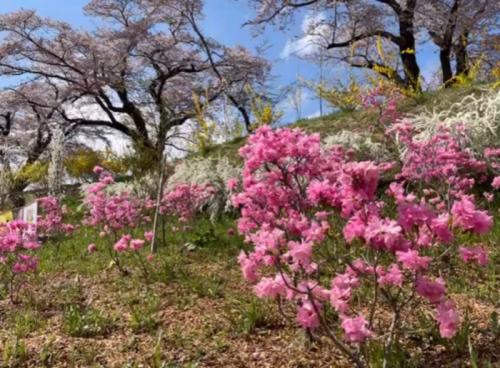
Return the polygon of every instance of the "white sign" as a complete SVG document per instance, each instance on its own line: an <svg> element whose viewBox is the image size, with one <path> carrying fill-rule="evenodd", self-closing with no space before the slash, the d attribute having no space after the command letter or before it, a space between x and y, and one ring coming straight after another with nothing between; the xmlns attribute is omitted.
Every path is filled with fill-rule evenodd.
<svg viewBox="0 0 500 368"><path fill-rule="evenodd" d="M36 225L37 221L38 211L37 205L37 201L36 201L31 204L27 206L22 209L22 219L27 223L31 224Z"/></svg>

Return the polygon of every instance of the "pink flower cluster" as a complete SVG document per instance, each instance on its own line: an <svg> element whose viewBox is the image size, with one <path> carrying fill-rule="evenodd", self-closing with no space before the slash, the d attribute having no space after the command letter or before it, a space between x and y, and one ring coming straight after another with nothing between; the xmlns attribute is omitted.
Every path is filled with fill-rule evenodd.
<svg viewBox="0 0 500 368"><path fill-rule="evenodd" d="M64 211L56 197L50 196L39 198L38 203L43 213L42 215L38 217L37 224L37 228L40 235L51 236L61 234L71 234L75 229L74 225L68 223L64 223Z"/></svg>
<svg viewBox="0 0 500 368"><path fill-rule="evenodd" d="M129 274L129 272L122 263L123 259L120 259L120 254L130 251L137 256L137 253L144 248L146 241L152 241L153 233L149 231L144 233L144 239L135 238L132 234L134 230L138 228L142 221L145 223L149 222L149 217L145 211L151 208L152 201L148 200L142 202L131 194L126 192L115 195L109 194L106 190L110 184L114 183L114 178L100 167L95 167L94 172L99 175L99 181L91 186L88 190L84 202L87 206L88 210L88 215L86 219L86 223L95 227L100 228L99 237L105 240L111 255L115 264L123 275ZM90 243L87 248L89 254L98 252L98 246L94 243ZM141 258L140 262L145 278L148 272Z"/></svg>
<svg viewBox="0 0 500 368"><path fill-rule="evenodd" d="M4 276L8 278L7 285L10 285L11 299L15 291L12 289L14 285L13 281L16 275L31 272L36 270L38 266L38 258L31 254L41 246L38 241L38 237L35 226L27 223L21 220L15 220L9 223L0 225L0 277Z"/></svg>
<svg viewBox="0 0 500 368"><path fill-rule="evenodd" d="M137 251L143 248L145 243L145 241L141 239L133 239L131 235L129 234L125 234L127 235L124 235L115 243L113 247L116 252L121 253L119 252L124 252L128 250Z"/></svg>
<svg viewBox="0 0 500 368"><path fill-rule="evenodd" d="M6 224L0 225L0 253L4 257L8 255L29 250L35 250L39 248L40 244L38 241L38 237L35 226L27 223L21 220L15 220Z"/></svg>
<svg viewBox="0 0 500 368"><path fill-rule="evenodd" d="M306 134L297 129L282 129L260 128L239 152L245 161L241 192L234 195L231 202L241 213L237 228L254 247L250 253L243 252L237 257L245 279L252 283L257 296L289 300L295 305L298 325L308 329L315 329L323 323L322 314L328 303L338 313L347 343L360 343L376 334L374 309L354 307L352 300L362 284L373 288L371 308L382 308L383 303L376 295L384 294L386 300L398 300L384 306L399 311L394 303L405 306L415 293L434 308L442 337L450 338L457 332L459 318L454 303L447 298L444 279L431 277L440 265L440 253L451 251L466 261L485 266L487 262L487 250L483 248L457 248L453 241L458 230L482 236L492 228L492 217L485 211L477 209L474 198L469 192L474 184L473 174L482 175L486 170L486 163L476 159L462 149L454 137L444 131L426 143L416 143L408 126L400 125L397 129L408 149L408 154L395 181L389 185L388 200L378 188L380 178L396 166L392 163L359 162L350 160L350 155L337 147L327 150L321 149L319 136ZM329 248L343 246L340 239L331 237L332 230L340 225L344 247L361 247L363 258L341 259L342 268L331 274L331 285L323 285L324 275L337 267L321 256ZM387 216L385 209L391 197L397 212L393 216ZM415 192L408 191L411 183L420 183L422 190Z"/></svg>
<svg viewBox="0 0 500 368"><path fill-rule="evenodd" d="M99 167L95 167L94 172L99 175L99 181L91 186L88 190L84 201L89 211L88 216L85 221L87 225L96 226L103 226L106 233L115 232L127 228L135 228L141 220L141 210L139 201L129 193L125 192L115 195L111 195L106 192L106 188L114 182L113 176L108 172Z"/></svg>
<svg viewBox="0 0 500 368"><path fill-rule="evenodd" d="M206 184L207 185L187 184L179 184L171 190L164 193L160 206L160 213L173 215L177 216L181 222L186 222L194 216L198 210L200 210L210 197L215 194L216 190L213 186Z"/></svg>
<svg viewBox="0 0 500 368"><path fill-rule="evenodd" d="M459 126L457 130L452 134L449 129L440 127L434 136L427 140L415 140L415 131L410 123L403 121L393 125L389 132L397 134L400 140L405 146L407 150L402 169L398 177L413 181L423 181L429 184L434 182L441 186L447 182L454 187L451 194L459 195L472 187L475 183L473 177L486 173L487 167L486 161L475 158L473 154L466 149L463 142L468 138L465 128Z"/></svg>

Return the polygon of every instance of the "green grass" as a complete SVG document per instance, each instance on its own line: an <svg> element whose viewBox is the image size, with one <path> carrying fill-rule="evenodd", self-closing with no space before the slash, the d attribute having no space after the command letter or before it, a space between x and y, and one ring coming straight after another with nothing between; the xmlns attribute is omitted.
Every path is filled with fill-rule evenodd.
<svg viewBox="0 0 500 368"><path fill-rule="evenodd" d="M108 317L104 316L102 312L88 307L83 307L79 305L71 305L66 310L64 314L64 330L68 335L73 337L90 338L98 336L103 336L110 332L112 328L112 322Z"/></svg>

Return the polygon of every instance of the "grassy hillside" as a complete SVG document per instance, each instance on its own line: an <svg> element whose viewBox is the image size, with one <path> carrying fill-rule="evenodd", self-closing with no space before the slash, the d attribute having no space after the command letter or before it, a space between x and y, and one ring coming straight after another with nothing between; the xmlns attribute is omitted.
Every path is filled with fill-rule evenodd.
<svg viewBox="0 0 500 368"><path fill-rule="evenodd" d="M160 249L147 266L147 277L135 268L129 276L122 276L115 267L97 230L82 224L82 212L78 211L79 199L76 194L65 199L65 203L72 211L72 222L81 225L73 236L62 236L49 241L39 250L40 270L20 292L18 304L11 304L6 294L0 298L0 367L121 367L125 368L266 367L352 367L328 339L320 338L313 341L302 331L297 329L293 311L287 309L282 314L276 304L254 297L250 286L243 280L236 259L239 252L250 247L235 232L236 215L226 215L213 222L201 215L182 228L175 219L167 218L162 221ZM494 229L481 239L492 250L488 267L479 270L466 267L455 259L450 260L449 269L444 270L450 295L456 300L465 319L463 327L453 340L445 340L440 337L432 314L428 310L418 314L417 329L409 332L412 354L404 356L405 367L493 367L500 363L498 310L500 297L500 199L497 195L496 202L484 205L495 217ZM376 118L376 111L345 114L339 113L315 119L302 120L293 125L309 131L327 135L346 129L353 131L362 130ZM406 100L400 107L404 112L415 113L423 109L445 108L469 93L479 93L477 87L466 90L448 90L425 94L417 100ZM237 149L244 144L245 138L211 148L209 155L215 157L222 155L238 161ZM94 242L99 250L94 254L89 254L86 247ZM470 288L470 280L477 282L481 286ZM146 229L133 230L138 237ZM469 240L465 235L461 240L465 245ZM431 331L424 336L419 331Z"/></svg>
<svg viewBox="0 0 500 368"><path fill-rule="evenodd" d="M338 112L319 117L299 120L287 126L297 127L311 133L320 133L322 137L337 133L343 130L357 132L363 132L377 120L378 112L374 110L364 110L350 112ZM419 96L405 99L398 104L398 110L404 114L417 114L426 110L431 111L435 110L438 111L446 109L470 94L478 95L484 93L486 87L478 85L464 88L451 88L428 92L424 92ZM239 139L212 147L206 155L216 157L222 155L239 161L238 149L245 144L246 138L237 138ZM376 135L373 139L377 140Z"/></svg>

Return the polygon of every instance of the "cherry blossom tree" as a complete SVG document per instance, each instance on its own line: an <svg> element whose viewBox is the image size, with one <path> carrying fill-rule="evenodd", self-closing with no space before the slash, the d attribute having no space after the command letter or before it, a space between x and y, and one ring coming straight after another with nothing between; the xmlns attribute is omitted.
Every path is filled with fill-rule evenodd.
<svg viewBox="0 0 500 368"><path fill-rule="evenodd" d="M51 143L52 137L52 131L50 122L54 115L54 109L43 108L42 103L38 104L44 96L32 85L28 86L21 86L15 90L2 91L0 95L0 162L4 173L10 176L9 191L3 195L10 198L2 198L2 203L9 199L15 207L23 205L22 192L29 183L24 176L14 175L14 172L21 173L40 159ZM45 98L50 99L51 90L44 90Z"/></svg>
<svg viewBox="0 0 500 368"><path fill-rule="evenodd" d="M202 15L202 2L198 0L181 1L177 0L91 0L85 8L86 14L96 20L96 29L89 31L76 29L67 23L41 17L33 11L23 10L0 16L0 28L3 38L0 48L0 73L11 76L23 76L23 84L38 83L50 84L60 95L53 101L54 115L73 131L90 132L104 128L122 133L138 147L146 148L152 155L160 158L174 128L183 124L195 115L194 95L200 96L201 102L215 108L224 95L240 86L261 83L266 79L269 68L267 62L241 47L230 48L211 40L207 40L212 51L208 59L204 45L194 30L192 20L199 20Z"/></svg>
<svg viewBox="0 0 500 368"><path fill-rule="evenodd" d="M320 49L329 49L328 57L342 61L353 67L369 69L398 83L414 89L419 89L420 70L416 56L416 32L415 15L417 0L402 1L398 0L359 0L353 1L333 0L306 0L298 1L276 0L250 0L257 12L256 17L248 23L258 26L273 23L285 27L300 10L307 10L309 19L304 28L306 41L315 45ZM380 43L384 50L381 54L381 50Z"/></svg>

